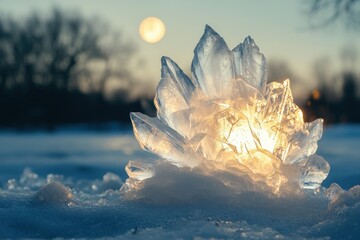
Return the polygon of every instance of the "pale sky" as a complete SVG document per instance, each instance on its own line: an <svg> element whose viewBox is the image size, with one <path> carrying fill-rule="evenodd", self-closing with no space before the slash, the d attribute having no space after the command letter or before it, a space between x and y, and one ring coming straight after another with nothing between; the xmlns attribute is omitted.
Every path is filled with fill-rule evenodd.
<svg viewBox="0 0 360 240"><path fill-rule="evenodd" d="M223 37L231 49L241 42L249 35L254 39L268 60L276 59L286 61L295 74L305 81L304 90L308 89L316 85L312 77L314 60L324 57L329 57L334 63L334 68L340 68L338 61L341 49L348 44L355 44L359 47L360 34L347 31L341 24L318 30L310 30L307 17L304 13L307 1L295 0L286 1L282 0L250 0L246 1L226 0L190 1L136 0L109 0L97 1L75 0L29 0L25 1L15 0L10 1L0 0L0 14L24 17L34 10L47 14L55 5L65 10L76 10L88 17L96 16L109 23L114 30L122 32L127 38L132 40L138 47L138 55L147 62L145 67L133 70L140 76L147 76L147 81L151 81L155 87L160 78L160 58L165 55L171 58L176 62L186 71L189 69L193 55L193 51L203 32L205 24L208 24ZM163 40L155 44L149 44L140 39L138 29L141 20L150 16L155 16L163 20L166 26L166 34ZM299 91L295 94L305 95L305 92Z"/></svg>

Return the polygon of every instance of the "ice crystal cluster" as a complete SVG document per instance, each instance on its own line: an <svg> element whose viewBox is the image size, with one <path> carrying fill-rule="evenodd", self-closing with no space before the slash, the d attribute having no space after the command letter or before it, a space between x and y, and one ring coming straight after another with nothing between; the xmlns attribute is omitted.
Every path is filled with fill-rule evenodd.
<svg viewBox="0 0 360 240"><path fill-rule="evenodd" d="M321 138L323 127L323 120L319 119L309 123L304 122L302 112L293 100L289 79L281 83L275 82L267 83L267 66L265 58L252 38L248 37L231 51L223 38L210 27L206 26L205 31L195 49L191 68L192 78L188 77L175 62L166 57L161 58L161 78L154 101L157 109L157 118L152 118L140 113L130 113L135 136L142 148L160 157L159 161L138 162L130 161L126 167L129 178L126 183L127 189L139 189L144 182L157 174L157 168L161 162L167 162L181 169L186 169L189 174L196 172L216 179L235 192L267 190L272 193L278 194L291 186L300 189L318 189L330 170L328 163L321 157L315 154L317 147L317 141Z"/></svg>

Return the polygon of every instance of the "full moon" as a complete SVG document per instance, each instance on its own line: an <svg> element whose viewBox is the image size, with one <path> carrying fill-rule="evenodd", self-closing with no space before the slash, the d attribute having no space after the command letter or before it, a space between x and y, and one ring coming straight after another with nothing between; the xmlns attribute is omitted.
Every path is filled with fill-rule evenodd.
<svg viewBox="0 0 360 240"><path fill-rule="evenodd" d="M140 37L145 41L149 43L154 43L158 42L164 37L166 29L164 23L159 18L153 17L150 17L146 18L140 23L139 30Z"/></svg>

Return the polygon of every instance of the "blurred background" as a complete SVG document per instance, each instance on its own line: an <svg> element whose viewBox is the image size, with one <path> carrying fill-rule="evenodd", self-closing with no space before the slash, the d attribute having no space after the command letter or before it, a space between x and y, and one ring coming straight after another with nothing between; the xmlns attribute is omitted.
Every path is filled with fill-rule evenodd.
<svg viewBox="0 0 360 240"><path fill-rule="evenodd" d="M16 190L32 186L41 187L39 179L56 177L83 184L84 179L101 179L108 172L116 173L123 181L127 178L124 168L128 161L140 158L155 158L140 149L133 135L128 112L141 112L155 116L153 100L160 77L160 57L169 56L189 75L194 49L204 31L205 24L209 24L226 40L230 50L250 34L268 60L269 81L283 81L289 77L296 103L302 108L306 122L322 117L327 127L319 144L318 154L322 155L330 163L332 170L324 185L336 182L346 189L360 183L360 125L356 125L360 120L360 0L315 0L269 1L265 0L245 1L230 0L224 1L140 1L36 0L0 0L0 189Z"/></svg>
<svg viewBox="0 0 360 240"><path fill-rule="evenodd" d="M21 130L44 129L51 131L63 126L78 126L100 130L112 126L126 127L129 123L129 111L140 111L154 116L153 96L160 78L160 58L164 55L173 59L189 75L193 51L203 32L205 24L212 26L227 42L231 50L248 35L252 36L267 58L269 67L269 81L282 81L289 77L296 102L303 110L307 122L321 116L327 124L360 122L360 50L360 25L359 0L261 1L160 1L120 1L48 0L8 1L0 0L0 128ZM155 43L148 43L144 37L139 35L139 26L142 20L151 16L161 19L165 27L161 30L164 37Z"/></svg>

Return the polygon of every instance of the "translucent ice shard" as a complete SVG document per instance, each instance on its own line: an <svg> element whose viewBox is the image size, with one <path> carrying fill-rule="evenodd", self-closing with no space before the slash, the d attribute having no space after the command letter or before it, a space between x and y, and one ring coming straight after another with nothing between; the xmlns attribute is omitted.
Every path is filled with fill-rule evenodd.
<svg viewBox="0 0 360 240"><path fill-rule="evenodd" d="M317 148L317 141L321 139L323 128L323 119L318 119L310 123L305 123L303 130L296 133L292 138L288 148L289 150L288 154L285 160L286 163L294 163L303 160L312 155L316 152Z"/></svg>
<svg viewBox="0 0 360 240"><path fill-rule="evenodd" d="M248 36L243 43L241 43L236 47L232 51L234 56L235 68L236 77L241 78L253 86L259 89L263 89L266 83L267 79L267 71L266 60L263 54L261 54L258 47L250 36Z"/></svg>
<svg viewBox="0 0 360 240"><path fill-rule="evenodd" d="M186 141L180 134L158 119L149 117L140 113L131 113L131 118L134 130L135 136L142 148L148 151L152 152L161 157L177 165L182 166L188 166L195 167L198 163L197 159L191 155L193 153L191 148Z"/></svg>
<svg viewBox="0 0 360 240"><path fill-rule="evenodd" d="M194 92L195 88L192 82L174 62L170 59L166 57L161 58L162 67L161 72L162 72L161 76L162 78L159 84L157 89L157 93L154 101L156 107L158 111L158 117L164 122L176 130L181 134L185 134L186 128L185 130L180 118L179 120L176 112L189 108L191 99Z"/></svg>
<svg viewBox="0 0 360 240"><path fill-rule="evenodd" d="M194 80L202 91L209 97L222 97L227 95L231 89L233 80L235 76L233 69L233 56L223 38L218 35L210 26L206 25L204 33L194 51L194 58L192 64L192 71Z"/></svg>
<svg viewBox="0 0 360 240"><path fill-rule="evenodd" d="M154 175L154 169L149 165L144 164L142 163L131 161L126 165L125 170L129 177L138 180L144 180L150 178Z"/></svg>
<svg viewBox="0 0 360 240"><path fill-rule="evenodd" d="M317 155L312 155L308 160L301 170L301 174L302 176L300 180L300 185L305 189L315 189L319 187L323 181L327 176L330 170L330 167L328 163L321 157Z"/></svg>
<svg viewBox="0 0 360 240"><path fill-rule="evenodd" d="M310 123L304 123L302 111L293 101L289 79L281 83L273 82L267 84L267 67L265 58L251 37L245 38L244 42L230 51L223 38L210 27L206 26L205 31L194 51L194 58L192 62L192 80L168 57L162 57L161 81L158 86L155 101L157 112L157 118L151 118L140 113L130 113L135 136L142 148L160 157L162 161L168 162L178 167L201 171L208 176L212 176L230 188L253 191L265 189L277 194L295 184L302 189L317 189L328 175L330 168L328 163L322 158L316 155L317 141L321 139L323 124L322 118ZM126 187L137 189L139 183L148 179L139 176L147 175L149 168L142 164L138 165L131 161L126 168L129 177ZM149 163L153 170L158 166L154 163ZM234 176L238 177L239 182L233 182ZM156 175L156 170L150 172ZM238 187L243 183L244 187Z"/></svg>

